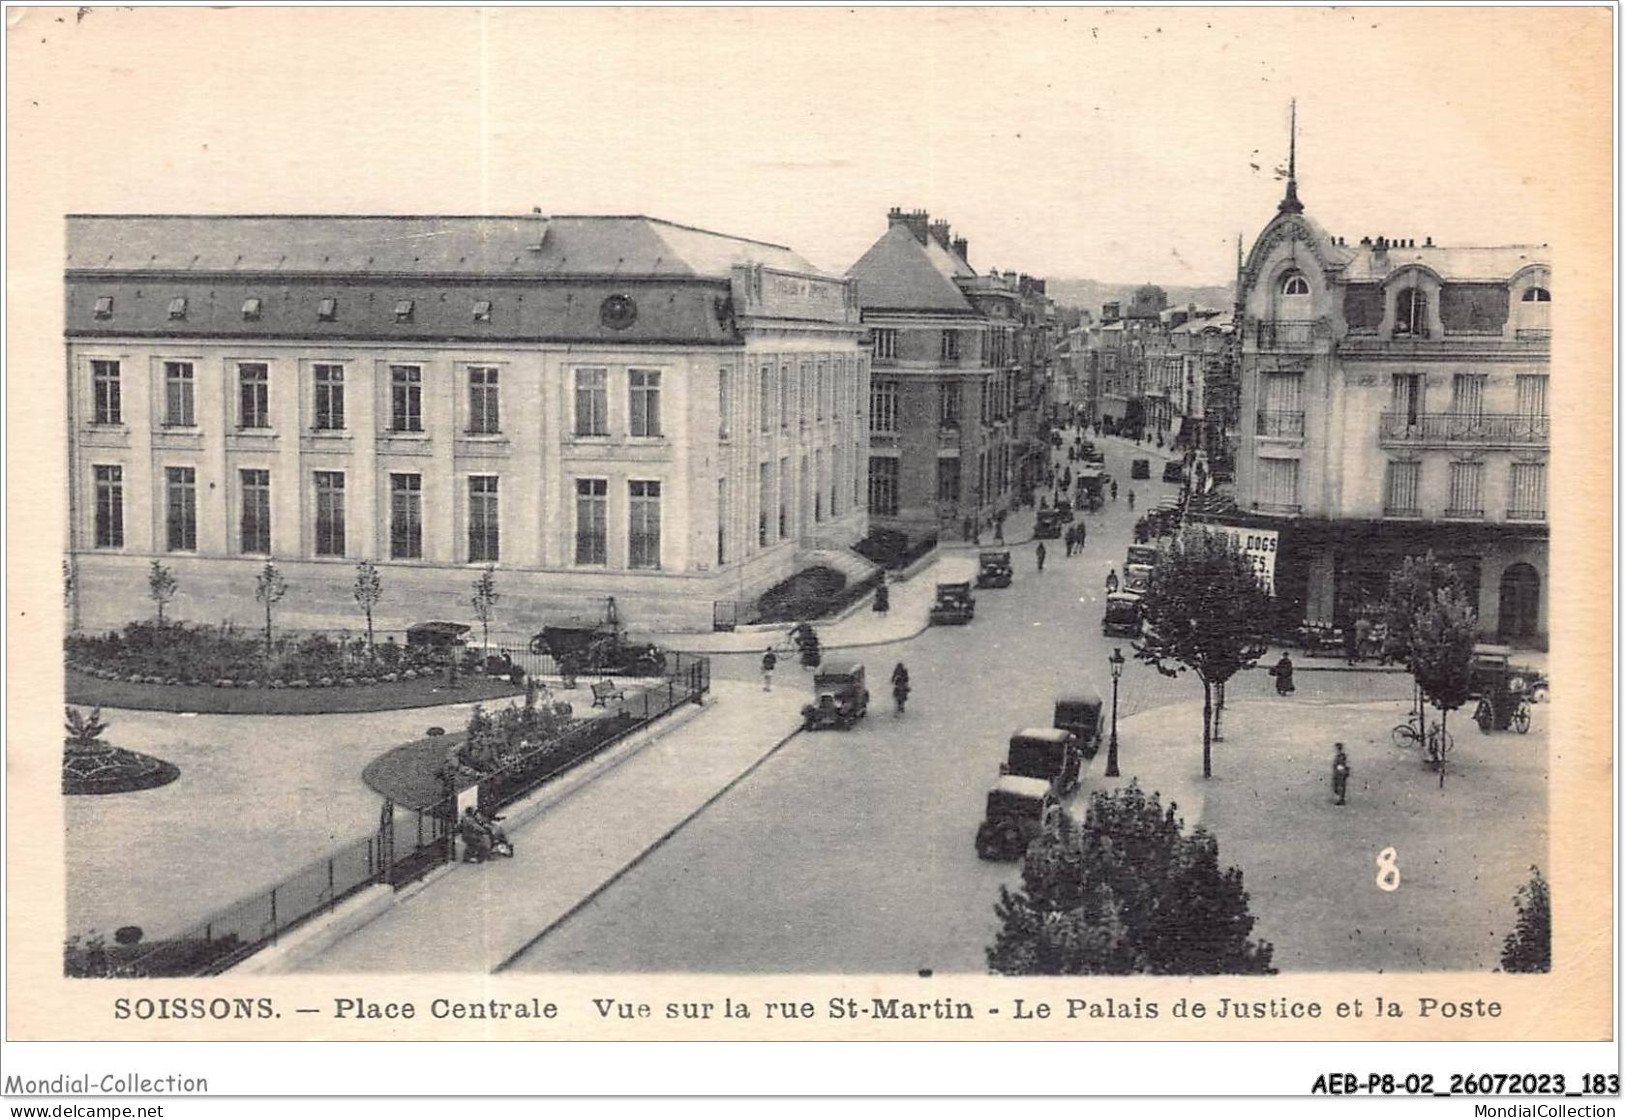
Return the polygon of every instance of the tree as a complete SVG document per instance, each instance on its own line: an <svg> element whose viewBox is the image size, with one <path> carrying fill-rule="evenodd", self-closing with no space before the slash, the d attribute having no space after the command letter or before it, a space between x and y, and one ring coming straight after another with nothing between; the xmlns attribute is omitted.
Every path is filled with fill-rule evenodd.
<svg viewBox="0 0 1625 1120"><path fill-rule="evenodd" d="M1248 939L1256 920L1251 916L1240 870L1219 868L1217 841L1200 826L1188 837L1172 803L1164 809L1157 794L1146 795L1133 783L1123 789L1095 792L1082 825L1063 813L1026 852L1021 891L1002 888L996 911L1002 926L988 952L990 970L1005 975L1161 974L1166 975L1270 974L1273 946Z"/></svg>
<svg viewBox="0 0 1625 1120"><path fill-rule="evenodd" d="M1168 300L1165 290L1158 285L1147 283L1136 288L1130 299L1128 314L1130 318L1154 318L1167 308Z"/></svg>
<svg viewBox="0 0 1625 1120"><path fill-rule="evenodd" d="M489 623L494 614L495 604L500 597L495 586L495 572L494 565L488 565L474 582L471 603L476 616L482 625L485 655L489 657Z"/></svg>
<svg viewBox="0 0 1625 1120"><path fill-rule="evenodd" d="M1407 556L1390 576L1383 606L1383 621L1386 634L1383 657L1410 667L1411 636L1416 616L1425 609L1435 593L1446 588L1463 590L1460 575L1454 567L1439 560L1430 549L1423 557ZM1415 704L1417 714L1421 712L1421 693L1418 687Z"/></svg>
<svg viewBox="0 0 1625 1120"><path fill-rule="evenodd" d="M164 624L166 607L174 598L178 589L178 582L171 569L154 559L151 563L148 581L149 596L155 603L157 610L157 620L160 625Z"/></svg>
<svg viewBox="0 0 1625 1120"><path fill-rule="evenodd" d="M1515 928L1505 939L1500 960L1502 969L1508 972L1549 972L1551 967L1551 920L1549 887L1538 867L1531 866L1531 880L1515 894L1514 903L1518 916Z"/></svg>
<svg viewBox="0 0 1625 1120"><path fill-rule="evenodd" d="M88 716L81 710L69 707L65 707L65 718L66 744L70 752L89 753L107 749L101 738L109 726L102 718L101 709L97 705Z"/></svg>
<svg viewBox="0 0 1625 1120"><path fill-rule="evenodd" d="M373 614L374 608L382 598L382 588L381 577L374 563L369 559L363 559L357 564L355 585L353 590L354 598L364 611L366 621L368 654L370 659L375 653Z"/></svg>
<svg viewBox="0 0 1625 1120"><path fill-rule="evenodd" d="M289 589L287 583L273 563L267 562L257 578L256 583L255 598L265 606L265 631L267 656L271 654L273 639L273 610Z"/></svg>
<svg viewBox="0 0 1625 1120"><path fill-rule="evenodd" d="M1477 635L1477 616L1463 593L1452 587L1446 587L1434 593L1427 604L1412 619L1409 634L1409 661L1412 675L1423 696L1441 712L1441 727L1445 728L1437 761L1441 788L1444 784L1445 761L1442 743L1448 742L1447 715L1467 701L1471 690L1471 667Z"/></svg>
<svg viewBox="0 0 1625 1120"><path fill-rule="evenodd" d="M1202 742L1204 777L1212 777L1213 691L1242 669L1253 667L1267 649L1271 598L1259 580L1255 565L1230 535L1189 526L1163 552L1140 604L1145 632L1134 648L1136 657L1170 678L1189 668L1202 681L1204 693Z"/></svg>

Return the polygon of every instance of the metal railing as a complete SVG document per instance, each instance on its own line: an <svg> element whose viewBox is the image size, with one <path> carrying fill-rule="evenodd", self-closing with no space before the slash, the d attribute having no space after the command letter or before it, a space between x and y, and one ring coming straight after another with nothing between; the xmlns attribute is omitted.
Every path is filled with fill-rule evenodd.
<svg viewBox="0 0 1625 1120"><path fill-rule="evenodd" d="M1546 521L1546 510L1508 509L1506 515L1508 521Z"/></svg>
<svg viewBox="0 0 1625 1120"><path fill-rule="evenodd" d="M1311 346L1314 340L1316 331L1316 320L1275 320L1277 321L1258 321L1257 341L1260 348L1273 349Z"/></svg>
<svg viewBox="0 0 1625 1120"><path fill-rule="evenodd" d="M1405 507L1384 505L1384 517L1401 518L1418 518L1422 515L1419 507Z"/></svg>
<svg viewBox="0 0 1625 1120"><path fill-rule="evenodd" d="M454 795L416 812L416 836L397 842L394 816L389 815L375 834L355 841L272 886L239 901L177 935L136 949L102 950L93 974L120 977L168 977L213 975L230 968L302 922L333 909L351 895L373 884L402 885L455 858L454 832L458 813L458 797ZM668 650L663 677L621 681L624 692L600 717L572 724L559 735L540 742L479 779L478 797L481 810L493 814L687 702L700 703L710 686L710 659ZM69 960L69 972L88 976L83 950ZM455 734L446 739L448 750L465 736Z"/></svg>
<svg viewBox="0 0 1625 1120"><path fill-rule="evenodd" d="M1544 445L1550 442L1550 419L1547 415L1444 413L1383 413L1380 420L1379 437L1382 442L1405 445L1454 444L1488 445L1497 444L1522 445Z"/></svg>
<svg viewBox="0 0 1625 1120"><path fill-rule="evenodd" d="M1301 513L1301 504L1264 501L1257 501L1252 504L1258 512L1285 515L1297 515Z"/></svg>
<svg viewBox="0 0 1625 1120"><path fill-rule="evenodd" d="M1481 508L1447 508L1444 513L1444 517L1452 519L1474 519L1479 520L1483 519L1485 511Z"/></svg>
<svg viewBox="0 0 1625 1120"><path fill-rule="evenodd" d="M1257 413L1255 433L1260 436L1271 437L1302 438L1305 430L1305 415L1303 411L1261 410Z"/></svg>
<svg viewBox="0 0 1625 1120"><path fill-rule="evenodd" d="M1550 328L1520 328L1515 331L1515 340L1520 343L1538 345L1549 345L1552 333Z"/></svg>

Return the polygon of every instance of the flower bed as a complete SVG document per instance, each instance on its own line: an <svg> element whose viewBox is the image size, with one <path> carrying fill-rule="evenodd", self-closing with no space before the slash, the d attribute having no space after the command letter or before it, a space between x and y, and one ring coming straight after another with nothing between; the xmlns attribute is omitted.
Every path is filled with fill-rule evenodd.
<svg viewBox="0 0 1625 1120"><path fill-rule="evenodd" d="M424 674L410 680L380 681L368 687L270 687L262 683L255 687L216 687L211 684L153 684L94 676L69 668L64 676L66 703L139 710L219 714L300 715L383 711L458 703L481 702L517 695L522 689L506 680L480 675L460 676L455 684L447 682L446 674Z"/></svg>
<svg viewBox="0 0 1625 1120"><path fill-rule="evenodd" d="M172 763L151 756L120 748L105 746L89 751L71 749L65 754L62 769L62 792L66 795L99 795L140 791L160 787L178 779L180 772Z"/></svg>

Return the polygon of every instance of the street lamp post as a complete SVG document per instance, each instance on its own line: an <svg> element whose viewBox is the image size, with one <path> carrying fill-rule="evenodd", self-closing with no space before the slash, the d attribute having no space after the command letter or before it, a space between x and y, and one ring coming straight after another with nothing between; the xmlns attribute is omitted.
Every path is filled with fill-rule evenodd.
<svg viewBox="0 0 1625 1120"><path fill-rule="evenodd" d="M1118 761L1118 740L1117 725L1118 703L1118 687L1125 660L1119 647L1114 647L1113 655L1108 659L1113 685L1111 727L1108 749L1108 757L1105 777L1120 777Z"/></svg>

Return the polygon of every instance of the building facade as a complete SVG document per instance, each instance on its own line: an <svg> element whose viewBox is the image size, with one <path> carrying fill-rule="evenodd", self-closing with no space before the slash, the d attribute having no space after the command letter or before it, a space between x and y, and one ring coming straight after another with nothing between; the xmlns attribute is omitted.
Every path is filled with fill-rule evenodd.
<svg viewBox="0 0 1625 1120"><path fill-rule="evenodd" d="M868 360L851 283L815 269L790 249L638 217L70 216L67 228L67 342L70 485L69 557L76 570L75 623L110 627L142 614L149 562L161 559L179 578L176 618L254 623L254 575L273 560L291 585L278 613L292 628L354 625L354 565L370 558L385 574L380 627L468 615L470 573L495 565L504 623L518 631L615 597L628 626L646 630L709 628L714 600L748 598L790 574L809 550L855 541L866 533Z"/></svg>
<svg viewBox="0 0 1625 1120"><path fill-rule="evenodd" d="M958 537L988 523L1018 496L1023 470L1037 459L1037 426L1042 397L1042 373L1050 359L1048 342L1035 347L1031 335L1049 330L1054 316L1041 290L1012 273L979 275L969 264L967 239L952 237L948 222L932 222L926 212L891 210L887 231L850 269L872 348L869 423L869 510L871 526L903 532L913 541L929 537Z"/></svg>
<svg viewBox="0 0 1625 1120"><path fill-rule="evenodd" d="M1279 535L1274 586L1285 615L1344 625L1383 597L1388 575L1404 557L1430 551L1457 566L1476 605L1482 634L1516 644L1545 645L1548 614L1547 511L1550 258L1545 246L1452 248L1380 237L1350 245L1325 233L1302 209L1293 174L1278 212L1256 239L1241 274L1240 444L1235 497L1245 525Z"/></svg>

